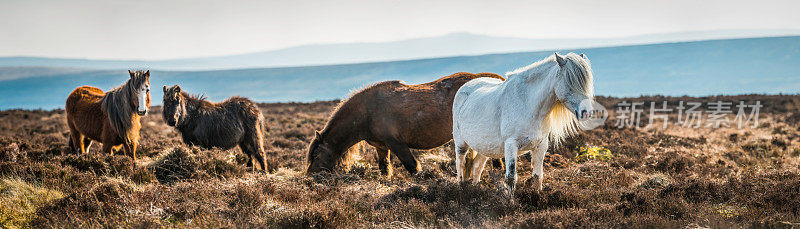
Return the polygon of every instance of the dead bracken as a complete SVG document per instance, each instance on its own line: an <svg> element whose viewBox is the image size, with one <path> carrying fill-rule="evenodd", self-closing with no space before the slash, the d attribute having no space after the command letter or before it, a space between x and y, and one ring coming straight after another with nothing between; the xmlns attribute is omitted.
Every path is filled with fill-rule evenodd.
<svg viewBox="0 0 800 229"><path fill-rule="evenodd" d="M237 150L204 149L183 144L178 133L163 122L160 107L153 107L144 120L136 163L123 154L102 155L96 143L85 156L68 153L67 140L68 133L63 110L0 110L0 227L23 228L180 227L282 228L286 227L345 228L385 227L637 228L646 227L796 227L800 220L800 133L795 122L800 96L747 95L697 98L647 97L623 99L638 102L688 100L703 102L722 100L760 100L763 105L759 127L752 129L721 128L717 130L670 127L666 129L616 129L612 112L606 126L583 132L550 149L545 160L546 174L542 191L533 190L529 156L521 156L517 167L520 175L513 203L506 199L497 184L503 180L503 170L488 163L481 184L455 183L454 153L450 144L427 151L413 151L423 168L417 176L409 176L405 170L396 170L392 178L381 176L373 147L364 147L347 171L325 172L309 176L305 174L307 149L315 130L323 128L336 102L258 104L271 131L265 133L267 172L251 171L245 166L245 156ZM598 101L611 110L622 98L597 97ZM398 159L392 159L394 167L402 166Z"/></svg>

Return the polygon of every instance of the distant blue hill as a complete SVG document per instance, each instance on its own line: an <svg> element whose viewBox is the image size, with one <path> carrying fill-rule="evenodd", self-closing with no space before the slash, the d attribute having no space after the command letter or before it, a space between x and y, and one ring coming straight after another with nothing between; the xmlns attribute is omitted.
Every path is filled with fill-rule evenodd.
<svg viewBox="0 0 800 229"><path fill-rule="evenodd" d="M62 58L24 57L0 57L0 67L44 66L49 67L80 68L102 70L112 70L128 68L144 68L169 71L189 71L302 66L309 66L374 62L381 62L418 59L519 52L532 52L537 51L650 44L761 37L795 36L800 34L800 30L717 30L715 31L696 31L643 35L613 38L575 38L542 39L503 37L465 33L454 33L445 35L384 42L370 42L304 45L275 50L255 52L236 55L146 61L138 60L105 60Z"/></svg>
<svg viewBox="0 0 800 229"><path fill-rule="evenodd" d="M766 93L800 93L800 36L764 38L737 39L598 48L575 50L562 50L558 52L581 52L587 54L595 74L595 90L598 95L621 96L631 96L661 94L666 95L691 95L695 96L721 94ZM532 63L553 53L552 51L543 51L412 60L372 63L320 66L209 71L154 71L151 78L153 103L159 105L162 97L160 85L180 84L186 91L205 94L214 102L235 95L245 96L261 102L329 100L346 97L351 90L360 88L367 84L385 80L402 80L408 83L420 83L430 81L459 71L503 73ZM127 68L115 70L64 70L65 73L34 68L0 68L0 109L19 108L57 108L62 107L69 92L80 85L92 85L107 90L127 80ZM40 76L36 72L47 73Z"/></svg>

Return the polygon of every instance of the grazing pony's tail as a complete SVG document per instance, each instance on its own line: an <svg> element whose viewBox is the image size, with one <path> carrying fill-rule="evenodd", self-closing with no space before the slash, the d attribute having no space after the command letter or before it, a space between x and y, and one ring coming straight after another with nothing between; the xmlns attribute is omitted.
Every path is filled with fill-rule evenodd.
<svg viewBox="0 0 800 229"><path fill-rule="evenodd" d="M266 138L263 135L270 131L269 127L267 127L265 119L263 115L259 112L258 122L259 128L263 137Z"/></svg>
<svg viewBox="0 0 800 229"><path fill-rule="evenodd" d="M256 159L262 164L262 168L264 171L268 171L267 166L268 168L268 163L264 159L266 152L267 148L271 148L268 145L266 133L269 129L266 124L265 118L264 117L259 110L257 121L257 140L258 142L256 147L258 148L256 153L257 153ZM257 166L253 166L254 169Z"/></svg>
<svg viewBox="0 0 800 229"><path fill-rule="evenodd" d="M264 116L259 112L257 123L258 130L258 135L259 139L260 149L262 153L266 153L266 150L272 146L268 146L267 136L267 134L270 130L266 123ZM267 155L263 155L261 156L265 156Z"/></svg>

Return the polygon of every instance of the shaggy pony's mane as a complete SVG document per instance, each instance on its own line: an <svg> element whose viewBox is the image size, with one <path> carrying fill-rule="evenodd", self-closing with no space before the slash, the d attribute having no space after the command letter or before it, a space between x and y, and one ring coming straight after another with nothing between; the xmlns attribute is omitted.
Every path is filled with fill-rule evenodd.
<svg viewBox="0 0 800 229"><path fill-rule="evenodd" d="M135 113L134 109L136 109L134 102L137 94L136 90L141 87L144 83L148 81L149 77L143 70L137 70L132 78L131 78L124 84L105 93L105 94L101 99L101 107L107 114L108 119L112 127L126 143L131 142L132 138L130 131L133 125L132 121L132 117Z"/></svg>
<svg viewBox="0 0 800 229"><path fill-rule="evenodd" d="M543 77L559 77L559 80L565 82L568 89L574 92L580 93L591 99L594 97L593 86L593 78L592 74L589 70L591 65L588 60L575 53L570 53L563 56L566 61L565 65L560 67L557 74L544 74L545 71L553 67L559 67L554 54L549 57L527 66L506 73L507 78L520 76L525 77L534 77L533 80L540 81L546 79ZM565 138L577 134L579 130L580 124L574 114L559 101L558 101L548 115L543 123L548 133L548 141L554 145L560 145Z"/></svg>
<svg viewBox="0 0 800 229"><path fill-rule="evenodd" d="M181 94L182 97L189 100L198 101L207 101L207 97L203 94L189 94L188 92L182 91Z"/></svg>
<svg viewBox="0 0 800 229"><path fill-rule="evenodd" d="M207 97L203 94L197 93L199 94L191 94L187 92L183 91L179 93L181 97L185 99L186 104L193 107L198 108L213 107L215 104L207 100Z"/></svg>

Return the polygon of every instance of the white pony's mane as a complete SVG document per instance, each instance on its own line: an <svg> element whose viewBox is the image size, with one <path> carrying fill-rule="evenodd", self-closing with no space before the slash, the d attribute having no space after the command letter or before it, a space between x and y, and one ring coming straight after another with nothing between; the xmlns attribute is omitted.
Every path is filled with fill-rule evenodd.
<svg viewBox="0 0 800 229"><path fill-rule="evenodd" d="M541 74L554 65L558 66L556 59L555 54L527 66L506 73L506 77L509 78L517 76L532 77L537 81L542 80L546 77L550 77L554 76L559 77L566 77L565 82L568 88L572 91L584 94L588 98L593 99L594 95L593 88L593 77L590 68L591 65L589 61L574 53L570 53L562 56L568 61L561 68L562 74ZM577 134L579 129L579 123L576 116L559 101L558 101L542 123L548 134L549 142L555 145L560 145L565 138Z"/></svg>

